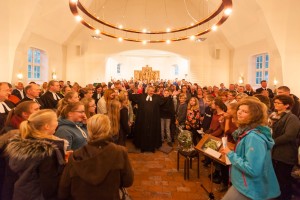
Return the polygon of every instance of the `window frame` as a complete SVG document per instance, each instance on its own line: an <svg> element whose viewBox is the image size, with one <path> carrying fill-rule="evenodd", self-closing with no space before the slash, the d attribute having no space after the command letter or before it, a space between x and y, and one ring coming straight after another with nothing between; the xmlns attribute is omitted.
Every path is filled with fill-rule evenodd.
<svg viewBox="0 0 300 200"><path fill-rule="evenodd" d="M28 80L40 80L42 79L42 75L41 72L43 68L42 59L43 59L44 51L41 50L36 48L30 47L27 52L27 76ZM29 53L30 52L32 53Z"/></svg>
<svg viewBox="0 0 300 200"><path fill-rule="evenodd" d="M269 79L269 75L270 67L269 65L270 61L270 57L268 53L264 53L262 54L258 54L254 56L254 81L255 85L260 85L262 80L266 80L268 83Z"/></svg>

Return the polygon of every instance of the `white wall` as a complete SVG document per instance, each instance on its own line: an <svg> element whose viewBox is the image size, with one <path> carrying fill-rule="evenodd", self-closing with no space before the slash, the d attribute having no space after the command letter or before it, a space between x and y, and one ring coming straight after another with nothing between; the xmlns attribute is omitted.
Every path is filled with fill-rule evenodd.
<svg viewBox="0 0 300 200"><path fill-rule="evenodd" d="M85 85L96 80L98 82L107 81L106 74L111 74L106 71L106 65L108 58L118 55L122 52L133 50L145 49L166 51L180 56L189 61L190 68L187 73L188 75L187 79L192 82L196 82L202 85L210 85L219 84L220 82L229 83L230 55L230 50L225 43L218 39L217 35L211 34L209 39L202 43L197 43L190 41L175 42L169 45L165 44L148 44L145 46L141 44L137 43L124 42L120 43L117 40L104 37L101 41L93 39L90 35L91 33L85 29L67 40L70 42L66 45L67 51L66 76L66 80L77 80L80 84ZM151 58L151 62L146 58L141 59L137 59L133 64L131 59L121 63L129 68L125 75L129 77L133 76L134 67L139 66L141 67L147 64L155 69L161 70L161 78L168 78L165 73L170 74L169 69L165 69L162 67L170 64L159 64L163 62ZM215 59L215 49L220 49L221 54L219 59ZM76 54L76 49L79 45L82 48L81 55ZM135 65L136 62L140 64Z"/></svg>
<svg viewBox="0 0 300 200"><path fill-rule="evenodd" d="M27 52L30 47L36 48L45 51L47 58L44 67L47 67L41 71L41 79L35 82L41 83L45 81L48 81L52 79L52 72L56 72L58 80L64 79L64 74L63 74L65 66L63 56L63 46L57 43L34 34L31 34L26 41L24 41L18 45L15 55L14 62L13 66L14 66L12 74L12 82L16 82L18 80L16 76L18 73L22 73L24 77L23 82L28 84L29 80L27 78Z"/></svg>

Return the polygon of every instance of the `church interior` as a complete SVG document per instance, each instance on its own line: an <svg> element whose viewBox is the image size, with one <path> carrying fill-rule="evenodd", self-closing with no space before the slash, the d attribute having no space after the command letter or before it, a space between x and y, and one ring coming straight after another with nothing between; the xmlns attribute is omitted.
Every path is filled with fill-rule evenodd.
<svg viewBox="0 0 300 200"><path fill-rule="evenodd" d="M232 1L232 12L230 16L217 30L200 36L200 42L195 42L188 40L167 43L154 43L144 45L139 42L120 42L116 39L102 35L96 40L93 36L94 32L75 20L70 10L69 1L55 0L51 1L41 0L30 0L24 4L15 0L1 2L1 45L1 57L0 64L2 72L0 76L2 81L15 82L19 80L30 82L27 75L28 49L35 48L43 51L45 57L39 82L51 80L54 74L58 80L65 80L76 81L82 85L97 82L108 82L111 78L118 79L129 79L134 76L134 70L138 70L147 65L160 72L160 79L180 78L199 83L201 85L217 85L222 82L227 86L231 83L250 83L254 88L259 86L255 81L255 70L253 56L268 53L270 60L270 64L268 76L268 85L272 88L281 85L286 85L290 87L292 92L299 96L300 90L297 86L298 69L299 37L299 29L296 25L299 13L299 2L292 0L283 2L278 0L274 1L257 0L253 1ZM185 19L188 15L187 10L193 18L193 6L201 10L202 8L198 1L151 1L147 7L131 0L125 9L126 2L98 1L98 7L104 4L108 7L117 7L123 13L112 13L113 16L121 21L122 17L130 21L130 13L139 14L144 17L135 18L139 23L149 27L158 21L150 19L154 14L152 6L159 7L162 26L167 26L166 15L172 16L172 10L181 7ZM92 8L97 1L86 0L81 3ZM177 76L173 71L176 64L180 69ZM117 65L121 65L121 73L115 73ZM221 1L209 1L217 4ZM139 12L132 12L138 9L143 10ZM180 12L175 14L180 19Z"/></svg>
<svg viewBox="0 0 300 200"><path fill-rule="evenodd" d="M0 82L16 83L20 81L26 85L32 81L40 84L54 79L79 83L83 87L90 84L132 79L152 81L157 80L183 80L203 86L218 86L223 82L226 88L231 84L245 85L249 84L255 89L261 87L261 80L267 80L268 87L274 90L280 86L288 86L293 94L300 96L299 78L300 70L300 29L298 20L300 19L300 1L294 0L151 0L29 0L24 1L14 0L2 1L0 3L0 34ZM166 153L159 151L142 153L134 148L130 140L127 145L131 162L135 171L134 185L127 190L132 199L221 199L226 191L219 191L218 184L211 185L208 175L212 173L211 169L200 166L200 178L197 178L197 162L195 158L191 159L192 166L188 180L184 180L184 160L181 156L180 169L176 170L177 160L176 144L171 152ZM230 15L213 31L213 25L222 19L222 12L209 22L194 26L217 9L223 2L232 3ZM104 19L106 25L93 20L82 22L86 17L81 9L80 13L85 17L76 20L74 5L79 2L98 19ZM35 54L39 56L38 68L33 67L35 63ZM178 27L188 29L176 32ZM126 41L129 37L136 41ZM160 34L154 31L163 30ZM207 192L201 185L207 188ZM208 196L214 194L214 198Z"/></svg>

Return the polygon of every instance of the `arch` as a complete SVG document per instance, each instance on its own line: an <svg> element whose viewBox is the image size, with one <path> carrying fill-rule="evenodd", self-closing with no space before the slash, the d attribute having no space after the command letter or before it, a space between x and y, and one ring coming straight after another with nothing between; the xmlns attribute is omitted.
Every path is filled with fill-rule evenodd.
<svg viewBox="0 0 300 200"><path fill-rule="evenodd" d="M134 77L134 70L140 70L147 65L154 70L160 70L160 79L164 79L171 80L176 78L180 79L184 79L186 74L190 73L190 60L178 54L172 52L159 50L147 49L139 49L135 50L124 51L114 54L107 57L105 66L105 75L106 79L124 79L128 80ZM176 75L175 70L176 72L175 65L178 66L178 75ZM120 73L117 73L118 65L120 68Z"/></svg>

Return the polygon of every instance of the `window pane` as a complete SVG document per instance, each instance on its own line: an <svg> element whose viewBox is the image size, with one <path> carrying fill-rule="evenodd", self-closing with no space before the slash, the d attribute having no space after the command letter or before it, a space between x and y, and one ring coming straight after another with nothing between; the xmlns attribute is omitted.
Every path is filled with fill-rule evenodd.
<svg viewBox="0 0 300 200"><path fill-rule="evenodd" d="M28 52L28 62L32 62L32 49L29 49Z"/></svg>
<svg viewBox="0 0 300 200"><path fill-rule="evenodd" d="M268 68L269 67L269 63L267 61L265 64L265 68Z"/></svg>
<svg viewBox="0 0 300 200"><path fill-rule="evenodd" d="M269 56L270 55L266 54L265 59L266 62L270 61L269 60Z"/></svg>
<svg viewBox="0 0 300 200"><path fill-rule="evenodd" d="M32 78L31 73L32 72L31 69L32 69L31 65L28 65L28 70L27 74L28 78Z"/></svg>
<svg viewBox="0 0 300 200"><path fill-rule="evenodd" d="M38 64L40 63L40 55L41 57L40 52L39 50L35 50L34 53L34 62Z"/></svg>
<svg viewBox="0 0 300 200"><path fill-rule="evenodd" d="M265 71L265 72L264 78L267 82L269 77L268 76L268 71Z"/></svg>
<svg viewBox="0 0 300 200"><path fill-rule="evenodd" d="M264 57L260 56L259 57L259 61L262 62L262 58Z"/></svg>

